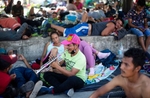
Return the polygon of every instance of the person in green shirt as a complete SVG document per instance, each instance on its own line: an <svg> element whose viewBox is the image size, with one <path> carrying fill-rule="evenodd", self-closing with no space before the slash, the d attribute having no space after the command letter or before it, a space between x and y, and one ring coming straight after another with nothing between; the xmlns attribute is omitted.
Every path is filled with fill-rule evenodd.
<svg viewBox="0 0 150 98"><path fill-rule="evenodd" d="M67 49L63 54L61 57L63 59L59 64L58 61L53 62L50 66L54 68L59 71L59 73L53 72L45 72L44 75L44 79L55 88L44 88L46 87L41 88L40 92L42 94L43 92L52 94L56 94L64 92L69 96L72 96L74 92L74 90L78 89L83 87L86 79L86 59L83 53L79 50L80 38L75 34L72 34L68 35L67 39L61 42L61 43L65 45ZM65 63L65 67L64 68L59 65Z"/></svg>

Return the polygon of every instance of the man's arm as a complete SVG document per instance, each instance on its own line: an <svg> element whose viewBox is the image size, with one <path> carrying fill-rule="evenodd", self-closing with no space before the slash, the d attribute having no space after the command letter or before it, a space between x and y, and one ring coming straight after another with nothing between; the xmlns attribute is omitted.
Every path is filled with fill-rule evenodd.
<svg viewBox="0 0 150 98"><path fill-rule="evenodd" d="M106 28L102 31L101 36L107 36L111 34L109 33L112 33L114 31L115 27L114 23L110 22L111 23L108 23Z"/></svg>
<svg viewBox="0 0 150 98"><path fill-rule="evenodd" d="M149 85L150 81L149 77L146 77L142 80L146 82L141 83L143 84L142 87L141 91L142 95L142 98L149 98L150 96L150 83Z"/></svg>
<svg viewBox="0 0 150 98"><path fill-rule="evenodd" d="M53 66L52 67L57 69L58 70L63 74L64 74L64 75L69 77L70 76L76 75L77 74L79 70L75 68L71 68L73 69L69 71L61 67L58 63L59 62L54 62L49 66Z"/></svg>
<svg viewBox="0 0 150 98"><path fill-rule="evenodd" d="M117 86L119 86L119 81L120 83L119 78L121 76L117 76L114 78L108 83L96 90L90 97L91 98L97 98L105 94Z"/></svg>
<svg viewBox="0 0 150 98"><path fill-rule="evenodd" d="M128 20L128 23L130 27L139 29L138 26L133 25L132 23L132 19L130 17Z"/></svg>
<svg viewBox="0 0 150 98"><path fill-rule="evenodd" d="M32 69L28 62L24 56L20 54L19 56L19 60L22 60L24 62L27 67L27 68L31 68Z"/></svg>
<svg viewBox="0 0 150 98"><path fill-rule="evenodd" d="M148 18L144 18L144 25L145 29L148 28L147 19Z"/></svg>
<svg viewBox="0 0 150 98"><path fill-rule="evenodd" d="M142 92L142 98L149 98L150 96L150 86L146 87L145 87Z"/></svg>
<svg viewBox="0 0 150 98"><path fill-rule="evenodd" d="M140 31L144 32L144 29L143 28L139 28L139 27L132 24L132 19L130 17L128 20L128 23L130 27L139 29Z"/></svg>

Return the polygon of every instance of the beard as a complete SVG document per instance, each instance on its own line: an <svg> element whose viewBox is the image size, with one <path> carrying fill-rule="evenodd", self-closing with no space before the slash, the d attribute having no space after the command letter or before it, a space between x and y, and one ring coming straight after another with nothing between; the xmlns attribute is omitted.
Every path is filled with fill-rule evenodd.
<svg viewBox="0 0 150 98"><path fill-rule="evenodd" d="M75 54L76 52L77 51L73 50L69 53L71 54Z"/></svg>

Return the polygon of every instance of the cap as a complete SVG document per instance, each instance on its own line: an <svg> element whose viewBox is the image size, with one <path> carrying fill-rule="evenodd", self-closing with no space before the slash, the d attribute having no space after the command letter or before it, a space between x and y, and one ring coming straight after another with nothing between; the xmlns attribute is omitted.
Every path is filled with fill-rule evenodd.
<svg viewBox="0 0 150 98"><path fill-rule="evenodd" d="M10 67L11 63L8 62L0 58L0 70L2 71Z"/></svg>
<svg viewBox="0 0 150 98"><path fill-rule="evenodd" d="M80 44L80 38L75 34L69 34L66 39L67 40L62 41L61 43L65 45L72 44L72 43L75 44Z"/></svg>
<svg viewBox="0 0 150 98"><path fill-rule="evenodd" d="M15 56L15 58L10 55L11 56L7 55L0 55L0 70L4 70L9 67L10 67L10 65L14 63L15 61L16 63L17 58Z"/></svg>
<svg viewBox="0 0 150 98"><path fill-rule="evenodd" d="M17 57L14 53L13 55L0 55L0 58L6 61L7 62L11 63L12 64L16 62L17 61Z"/></svg>

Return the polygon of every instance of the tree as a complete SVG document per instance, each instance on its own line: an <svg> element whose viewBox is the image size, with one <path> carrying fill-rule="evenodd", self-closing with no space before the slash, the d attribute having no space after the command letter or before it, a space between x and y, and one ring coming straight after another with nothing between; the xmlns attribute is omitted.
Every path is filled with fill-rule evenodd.
<svg viewBox="0 0 150 98"><path fill-rule="evenodd" d="M133 1L134 0L123 0L123 6L122 6L124 14L128 14L126 13L131 9Z"/></svg>

